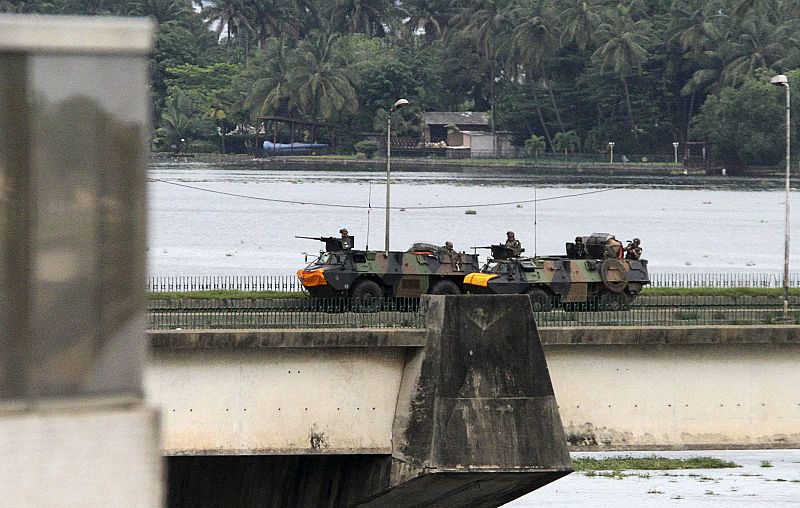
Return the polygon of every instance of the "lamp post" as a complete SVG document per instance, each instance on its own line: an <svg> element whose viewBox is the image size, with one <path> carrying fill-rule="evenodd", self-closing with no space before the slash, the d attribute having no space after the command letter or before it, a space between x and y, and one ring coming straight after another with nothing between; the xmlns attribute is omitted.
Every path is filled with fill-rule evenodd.
<svg viewBox="0 0 800 508"><path fill-rule="evenodd" d="M672 143L674 150L674 161L676 165L678 162L678 152L679 142L674 142Z"/></svg>
<svg viewBox="0 0 800 508"><path fill-rule="evenodd" d="M609 141L608 144L610 151L610 163L613 163L613 151L615 143L613 141Z"/></svg>
<svg viewBox="0 0 800 508"><path fill-rule="evenodd" d="M386 183L385 223L385 254L388 255L390 238L390 184L391 162L391 115L397 110L409 104L408 100L401 98L396 101L394 105L390 108L387 123L387 160Z"/></svg>
<svg viewBox="0 0 800 508"><path fill-rule="evenodd" d="M790 111L791 107L790 94L790 87L788 79L786 75L780 74L771 78L771 84L785 88L786 114L786 156L785 179L785 226L784 269L783 291L784 299L784 318L788 318L789 271L790 228L790 206L789 202L790 184L790 153L791 134Z"/></svg>

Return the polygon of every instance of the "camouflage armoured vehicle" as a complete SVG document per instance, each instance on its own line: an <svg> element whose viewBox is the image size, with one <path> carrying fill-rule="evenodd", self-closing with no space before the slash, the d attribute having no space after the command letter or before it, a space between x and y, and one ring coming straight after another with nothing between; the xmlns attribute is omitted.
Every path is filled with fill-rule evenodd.
<svg viewBox="0 0 800 508"><path fill-rule="evenodd" d="M298 237L324 241L326 247L319 257L304 268L297 271L297 275L304 288L314 297L342 297L365 298L398 297L418 297L422 294L459 294L463 292L463 281L465 275L479 270L478 256L474 254L465 254L428 244L415 244L406 252L394 251L389 252L356 250L347 247L354 245L352 236L344 239L332 237Z"/></svg>
<svg viewBox="0 0 800 508"><path fill-rule="evenodd" d="M469 293L509 294L529 293L535 311L548 311L558 306L571 310L586 310L599 309L618 310L627 309L633 299L649 281L646 259L624 259L622 244L611 235L603 233L595 233L576 243L567 243L567 255L527 257L514 257L509 248L503 245L491 245L492 256L480 272L466 275L464 283Z"/></svg>

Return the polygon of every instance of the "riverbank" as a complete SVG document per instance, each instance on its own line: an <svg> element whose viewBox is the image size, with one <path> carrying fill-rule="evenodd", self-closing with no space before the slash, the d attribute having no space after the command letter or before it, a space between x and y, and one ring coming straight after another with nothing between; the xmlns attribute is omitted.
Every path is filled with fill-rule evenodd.
<svg viewBox="0 0 800 508"><path fill-rule="evenodd" d="M697 186L717 188L736 187L764 189L781 188L784 184L783 176L778 172L753 171L739 176L721 175L707 175L704 170L696 168L688 169L679 164L667 163L620 162L616 163L553 161L530 159L461 159L392 157L392 170L399 172L432 172L494 175L499 176L523 176L527 179L545 184L587 184L665 186L686 187ZM348 156L281 156L259 157L242 154L175 154L157 153L150 156L151 166L164 167L172 164L192 166L212 164L221 168L230 168L275 171L326 171L371 172L382 173L386 171L386 159L363 160Z"/></svg>

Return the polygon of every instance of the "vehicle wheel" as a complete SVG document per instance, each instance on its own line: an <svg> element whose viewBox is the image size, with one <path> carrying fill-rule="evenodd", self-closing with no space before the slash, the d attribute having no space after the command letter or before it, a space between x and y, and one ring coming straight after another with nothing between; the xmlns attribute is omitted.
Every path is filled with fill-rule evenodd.
<svg viewBox="0 0 800 508"><path fill-rule="evenodd" d="M538 288L534 288L527 291L534 312L547 312L553 310L553 296L543 289Z"/></svg>
<svg viewBox="0 0 800 508"><path fill-rule="evenodd" d="M610 291L614 293L623 293L627 285L627 269L624 263L617 259L608 258L603 261L600 271L601 278L605 287Z"/></svg>
<svg viewBox="0 0 800 508"><path fill-rule="evenodd" d="M370 280L363 280L358 282L352 287L351 292L352 303L354 311L360 311L375 312L381 309L383 295L383 291L379 284Z"/></svg>
<svg viewBox="0 0 800 508"><path fill-rule="evenodd" d="M449 280L440 280L431 287L430 293L436 295L460 295L461 291L457 284Z"/></svg>

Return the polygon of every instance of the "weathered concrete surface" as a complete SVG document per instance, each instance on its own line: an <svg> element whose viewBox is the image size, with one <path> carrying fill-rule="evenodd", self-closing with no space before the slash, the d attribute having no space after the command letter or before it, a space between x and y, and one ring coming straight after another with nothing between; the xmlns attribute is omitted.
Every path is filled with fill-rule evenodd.
<svg viewBox="0 0 800 508"><path fill-rule="evenodd" d="M542 345L606 345L705 344L778 344L791 343L800 344L800 325L708 325L706 326L673 326L651 327L618 326L574 327L550 327L539 329Z"/></svg>
<svg viewBox="0 0 800 508"><path fill-rule="evenodd" d="M145 377L147 398L162 408L163 448L167 455L391 454L391 431L406 355L405 348L387 347L369 349L364 347L296 348L275 347L266 349L232 348L156 349Z"/></svg>
<svg viewBox="0 0 800 508"><path fill-rule="evenodd" d="M628 449L797 448L800 443L800 386L795 382L800 348L799 343L757 344L720 343L690 344L656 344L600 345L550 345L545 348L567 437L573 450Z"/></svg>
<svg viewBox="0 0 800 508"><path fill-rule="evenodd" d="M547 367L527 296L514 295L486 297L467 296L430 299L428 328L429 343L410 360L404 373L393 431L392 490L372 500L371 506L496 506L569 473L571 465Z"/></svg>
<svg viewBox="0 0 800 508"><path fill-rule="evenodd" d="M150 334L156 348L146 376L147 397L163 407L164 445L169 458L170 505L195 505L201 491L225 505L290 506L498 506L572 471L564 434L528 297L431 297L426 331L400 330L370 330L230 332L173 332ZM246 455L250 457L182 457L178 455ZM208 479L207 486L196 487L199 477Z"/></svg>
<svg viewBox="0 0 800 508"><path fill-rule="evenodd" d="M251 330L201 330L179 331L149 331L151 346L159 350L174 349L229 348L261 349L270 348L382 347L423 347L427 340L425 330L419 329L357 329L272 329L268 332Z"/></svg>

